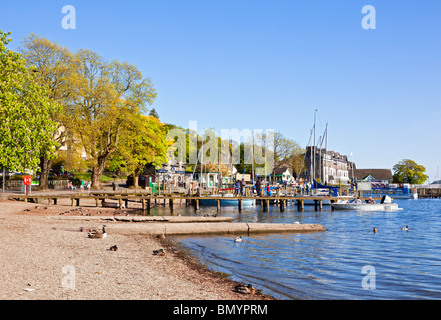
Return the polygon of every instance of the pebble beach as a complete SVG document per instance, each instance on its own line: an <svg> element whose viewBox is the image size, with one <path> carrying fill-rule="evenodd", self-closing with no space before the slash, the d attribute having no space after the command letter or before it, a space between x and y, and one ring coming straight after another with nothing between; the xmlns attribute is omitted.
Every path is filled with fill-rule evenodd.
<svg viewBox="0 0 441 320"><path fill-rule="evenodd" d="M54 206L48 207L40 204L11 201L1 201L0 206L0 284L0 299L5 300L261 300L270 298L263 295L246 295L234 292L233 288L237 283L220 274L209 271L184 252L164 239L144 235L112 233L112 227L105 239L89 239L86 232L80 232L81 228L92 229L100 229L103 225L95 221L85 221L54 219L70 208L66 206ZM153 251L162 248L166 251L165 256L154 255ZM108 250L113 246L117 246L117 251Z"/></svg>

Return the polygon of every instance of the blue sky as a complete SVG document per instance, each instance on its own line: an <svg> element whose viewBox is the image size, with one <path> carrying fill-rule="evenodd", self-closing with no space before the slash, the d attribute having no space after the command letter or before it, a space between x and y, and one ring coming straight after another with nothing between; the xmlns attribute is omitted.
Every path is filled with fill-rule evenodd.
<svg viewBox="0 0 441 320"><path fill-rule="evenodd" d="M145 76L152 78L159 96L154 104L162 121L188 127L189 121L198 121L198 129L213 128L220 134L220 129L274 129L306 146L313 123L314 110L318 109L317 137L323 133L325 126L329 122L328 147L343 154L352 154L358 168L390 168L402 159L411 159L425 166L431 181L436 178L437 168L441 163L441 2L437 0L403 1L313 0L309 1L279 0L236 0L60 1L18 1L3 2L0 14L0 30L12 32L11 48L16 49L22 39L32 32L41 35L74 51L81 48L94 50L108 59L125 60L138 66ZM64 30L60 24L64 16L61 12L64 5L73 5L76 10L76 30ZM376 10L376 30L362 29L362 8L372 4Z"/></svg>

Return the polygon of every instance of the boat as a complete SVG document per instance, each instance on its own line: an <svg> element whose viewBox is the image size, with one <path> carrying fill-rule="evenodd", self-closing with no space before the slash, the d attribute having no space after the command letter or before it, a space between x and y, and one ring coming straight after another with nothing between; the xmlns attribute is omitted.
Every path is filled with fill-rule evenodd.
<svg viewBox="0 0 441 320"><path fill-rule="evenodd" d="M255 205L255 200L253 199L247 199L233 198L233 194L227 194L223 195L213 195L206 199L200 199L200 204L203 206L217 206L217 201L220 200L220 204L225 207L228 206L236 206L236 208L239 204L239 200L242 200L242 205L245 206L251 206Z"/></svg>
<svg viewBox="0 0 441 320"><path fill-rule="evenodd" d="M414 188L412 188L410 184L393 184L378 182L371 182L372 186L372 191L364 191L363 196L378 195L384 196L385 195L392 197L395 199L417 199L419 198L417 190Z"/></svg>
<svg viewBox="0 0 441 320"><path fill-rule="evenodd" d="M325 198L329 197L336 197L341 199L342 200L349 200L353 198L353 196L341 196L340 193L340 188L335 186L329 186L321 184L315 180L312 189L313 187L315 194L310 197L314 197L314 200L310 199L305 199L304 201L304 205L315 205L316 199L318 197L323 197L322 204L325 205L331 205L331 200Z"/></svg>
<svg viewBox="0 0 441 320"><path fill-rule="evenodd" d="M380 203L364 203L359 199L344 200L340 200L336 203L331 204L332 209L337 210L341 210L364 211L396 211L400 210L397 204L392 202L392 199L388 196L383 196L383 197Z"/></svg>

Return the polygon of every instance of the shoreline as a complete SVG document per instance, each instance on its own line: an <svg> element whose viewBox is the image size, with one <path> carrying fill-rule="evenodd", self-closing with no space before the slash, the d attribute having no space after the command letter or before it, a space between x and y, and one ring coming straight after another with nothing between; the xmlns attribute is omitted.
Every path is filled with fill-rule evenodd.
<svg viewBox="0 0 441 320"><path fill-rule="evenodd" d="M234 281L224 274L210 270L173 241L140 234L125 235L109 233L106 239L88 239L86 234L79 231L80 227L89 227L100 228L100 222L86 221L47 219L66 212L67 206L48 206L3 200L0 211L0 255L2 259L0 266L3 271L0 277L0 298L4 300L181 300L277 300L265 294L246 295L234 292L233 287L239 283ZM152 255L153 251L163 247L167 255L163 257ZM113 252L108 249L117 243L119 251ZM96 211L93 207L84 210Z"/></svg>

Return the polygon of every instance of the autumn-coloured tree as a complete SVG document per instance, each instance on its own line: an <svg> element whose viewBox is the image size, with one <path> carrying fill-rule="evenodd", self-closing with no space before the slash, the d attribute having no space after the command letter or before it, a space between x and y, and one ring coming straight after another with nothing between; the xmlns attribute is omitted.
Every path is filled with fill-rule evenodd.
<svg viewBox="0 0 441 320"><path fill-rule="evenodd" d="M75 66L70 80L71 92L69 99L69 116L72 122L72 130L76 137L82 145L92 166L92 188L101 189L101 177L108 157L117 150L122 132L125 125L144 111L146 104L151 104L156 96L152 82L148 79L143 78L141 72L133 65L126 62L113 61L109 62L96 53L89 50L80 50L75 56Z"/></svg>

